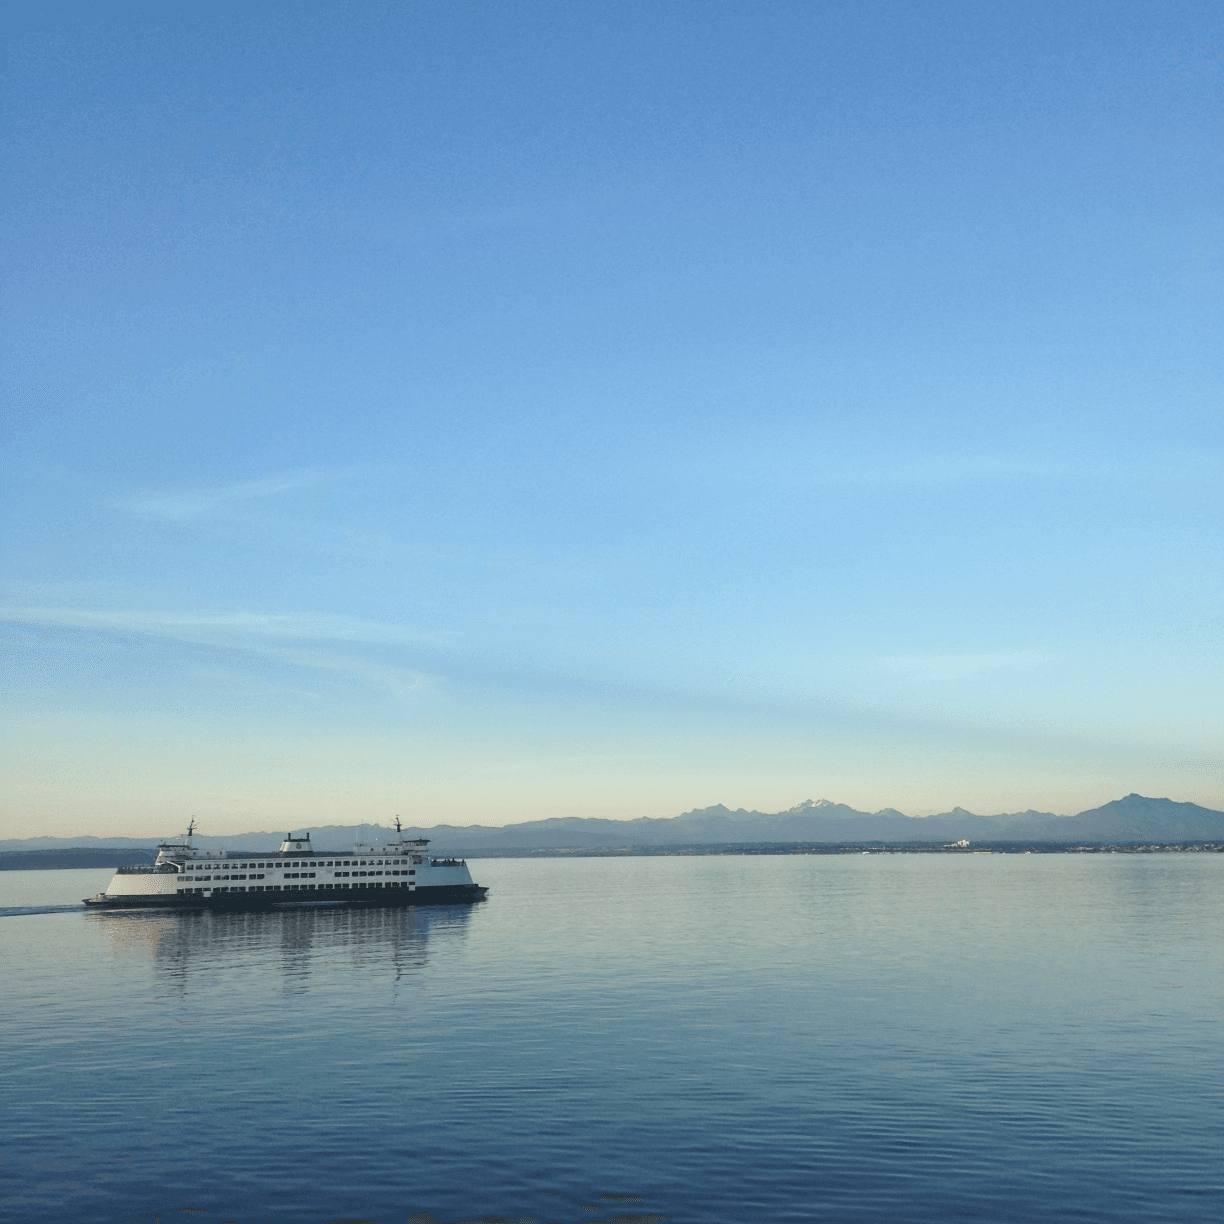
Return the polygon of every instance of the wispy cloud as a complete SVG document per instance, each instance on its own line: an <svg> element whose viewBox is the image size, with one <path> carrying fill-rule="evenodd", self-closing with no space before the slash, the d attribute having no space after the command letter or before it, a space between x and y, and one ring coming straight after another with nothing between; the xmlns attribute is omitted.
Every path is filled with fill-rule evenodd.
<svg viewBox="0 0 1224 1224"><path fill-rule="evenodd" d="M220 657L256 657L293 668L332 674L371 689L381 690L402 701L416 700L437 686L435 672L427 669L448 659L443 634L425 635L402 626L355 620L323 614L251 614L192 615L121 611L101 611L0 606L0 634L10 648L96 649L119 643L143 646L155 641L183 648L221 652ZM244 666L227 673L227 683L251 683ZM417 667L386 655L419 660Z"/></svg>
<svg viewBox="0 0 1224 1224"><path fill-rule="evenodd" d="M358 473L356 468L334 469L313 468L266 476L262 478L209 487L171 490L150 490L117 499L115 504L126 510L149 517L174 520L198 517L219 511L231 505L276 497L306 489L336 483L353 478Z"/></svg>
<svg viewBox="0 0 1224 1224"><path fill-rule="evenodd" d="M1037 650L891 656L876 660L876 669L909 679L922 681L929 680L960 679L991 673L1036 669L1052 661L1054 656Z"/></svg>
<svg viewBox="0 0 1224 1224"><path fill-rule="evenodd" d="M453 643L454 635L445 631L425 632L405 626L324 613L263 613L240 611L221 613L174 613L150 611L116 611L11 605L0 607L0 620L29 624L46 624L123 633L169 636L200 640L247 638L286 641L327 641L443 648Z"/></svg>
<svg viewBox="0 0 1224 1224"><path fill-rule="evenodd" d="M407 701L418 697L437 686L436 677L431 673L399 666L380 660L365 659L354 655L295 650L275 651L278 660L293 666L337 674L366 686L383 690L400 700Z"/></svg>

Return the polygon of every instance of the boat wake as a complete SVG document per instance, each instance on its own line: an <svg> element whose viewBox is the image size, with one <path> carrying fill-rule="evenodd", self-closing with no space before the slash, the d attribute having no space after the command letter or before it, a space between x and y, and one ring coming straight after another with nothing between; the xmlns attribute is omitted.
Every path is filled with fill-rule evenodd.
<svg viewBox="0 0 1224 1224"><path fill-rule="evenodd" d="M7 917L33 915L75 912L83 911L83 906L79 904L62 904L58 905L28 906L0 907L0 918Z"/></svg>

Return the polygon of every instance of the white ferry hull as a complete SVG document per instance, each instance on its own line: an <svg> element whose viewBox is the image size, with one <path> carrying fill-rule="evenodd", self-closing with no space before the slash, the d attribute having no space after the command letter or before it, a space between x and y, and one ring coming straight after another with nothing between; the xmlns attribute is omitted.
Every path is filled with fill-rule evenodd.
<svg viewBox="0 0 1224 1224"><path fill-rule="evenodd" d="M372 907L461 904L483 900L489 889L474 884L433 887L405 888L376 885L354 887L342 892L312 889L291 892L187 894L183 895L101 894L83 901L90 909L156 909L232 911L264 910L303 906Z"/></svg>

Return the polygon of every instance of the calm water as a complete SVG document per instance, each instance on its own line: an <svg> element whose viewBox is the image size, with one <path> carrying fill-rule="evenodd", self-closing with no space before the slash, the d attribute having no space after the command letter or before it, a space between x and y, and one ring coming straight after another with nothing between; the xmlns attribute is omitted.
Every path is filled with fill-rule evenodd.
<svg viewBox="0 0 1224 1224"><path fill-rule="evenodd" d="M772 1221L1213 1221L1224 1216L1224 855L879 856L473 860L473 877L493 890L477 907L354 912L320 910L224 917L56 911L105 886L110 871L0 874L2 1142L0 1210L15 1222L197 1219L248 1222L502 1218L548 1222L665 1217L670 1224Z"/></svg>

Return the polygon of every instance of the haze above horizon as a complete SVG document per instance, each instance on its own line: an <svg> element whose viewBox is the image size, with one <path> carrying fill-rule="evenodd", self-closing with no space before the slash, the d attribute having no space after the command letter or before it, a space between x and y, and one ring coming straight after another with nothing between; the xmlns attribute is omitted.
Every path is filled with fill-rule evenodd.
<svg viewBox="0 0 1224 1224"><path fill-rule="evenodd" d="M159 835L195 815L214 829L373 821L463 825L575 815L634 819L709 804L779 811L798 794L832 794L859 810L1083 811L1134 791L1224 808L1222 340L1221 21L1208 4L615 4L369 4L352 11L308 1L244 6L9 5L2 16L9 191L0 202L6 270L0 624L6 660L0 838L53 832Z"/></svg>

